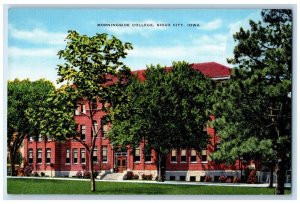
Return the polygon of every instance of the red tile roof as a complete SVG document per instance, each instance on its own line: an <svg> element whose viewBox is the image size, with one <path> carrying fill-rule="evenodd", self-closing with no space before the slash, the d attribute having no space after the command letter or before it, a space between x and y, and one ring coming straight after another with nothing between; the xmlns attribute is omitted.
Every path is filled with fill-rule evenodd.
<svg viewBox="0 0 300 204"><path fill-rule="evenodd" d="M194 69L202 73L206 76L210 78L225 78L230 76L231 69L230 68L223 65L219 64L215 62L207 62L205 63L195 63L191 64L193 69ZM145 69L141 70L132 71L131 73L137 75L138 78L143 81L145 78L144 73ZM169 68L168 66L167 69Z"/></svg>
<svg viewBox="0 0 300 204"><path fill-rule="evenodd" d="M203 73L206 76L210 78L218 78L229 77L230 75L230 68L223 65L219 64L215 62L208 62L204 63L196 63L192 64L192 68Z"/></svg>

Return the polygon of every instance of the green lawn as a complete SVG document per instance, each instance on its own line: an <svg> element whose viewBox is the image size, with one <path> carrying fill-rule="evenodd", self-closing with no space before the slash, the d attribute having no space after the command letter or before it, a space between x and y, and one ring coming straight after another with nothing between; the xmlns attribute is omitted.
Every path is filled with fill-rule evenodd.
<svg viewBox="0 0 300 204"><path fill-rule="evenodd" d="M19 179L7 178L7 190L8 194L108 194L112 195L137 194L164 195L170 194L185 195L270 195L274 194L274 189L266 188L242 187L213 186L203 186L181 185L164 185L152 183L132 183L110 182L96 182L96 192L90 192L90 182L88 181L59 180L27 179ZM290 189L284 193L290 194Z"/></svg>

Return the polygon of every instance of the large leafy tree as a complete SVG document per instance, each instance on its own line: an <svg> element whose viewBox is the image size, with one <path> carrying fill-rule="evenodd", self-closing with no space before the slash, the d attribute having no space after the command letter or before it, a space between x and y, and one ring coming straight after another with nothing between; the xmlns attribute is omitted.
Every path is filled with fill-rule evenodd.
<svg viewBox="0 0 300 204"><path fill-rule="evenodd" d="M165 157L171 148L194 148L198 150L208 147L209 137L203 129L209 119L207 112L209 105L208 99L213 92L213 82L200 73L192 69L188 63L184 62L173 63L172 69L159 66L151 66L146 69L145 74L145 80L133 79L125 90L124 98L121 103L117 103L112 110L112 128L108 136L113 145L131 146L133 148L139 146L140 142L145 142L145 148L144 153L154 148L156 154L158 175L158 180L163 182L163 169L165 166Z"/></svg>
<svg viewBox="0 0 300 204"><path fill-rule="evenodd" d="M42 102L47 98L47 94L52 90L54 90L53 84L49 81L42 79L36 81L24 80L20 80L16 79L13 81L8 81L8 98L7 121L7 146L9 154L9 160L11 167L12 175L15 175L15 165L18 159L18 153L19 149L22 144L25 137L29 134L33 133L36 127L30 125L28 118L25 117L25 113L30 107L34 111L36 111Z"/></svg>
<svg viewBox="0 0 300 204"><path fill-rule="evenodd" d="M93 173L93 164L92 157L95 146L96 139L101 125L92 125L92 132L95 134L87 135L86 140L82 138L76 127L74 120L74 113L77 101L82 100L87 101L87 112L83 114L90 122L90 124L94 124L94 121L99 121L96 114L99 110L93 108L93 102L105 104L110 102L111 98L116 98L122 93L117 89L125 85L130 72L129 68L123 63L121 59L126 57L127 53L126 51L132 49L132 45L128 42L124 43L112 35L111 39L107 34L97 34L91 37L85 35L81 35L75 31L69 31L66 38L67 44L64 50L58 52L59 57L65 60L65 64L58 65L58 83L64 82L66 84L50 96L42 110L43 117L39 123L42 133L46 135L53 136L55 140L65 141L71 138L81 143L86 149L89 166L89 170L91 174L91 191L95 191L95 179ZM102 125L104 117L99 119Z"/></svg>
<svg viewBox="0 0 300 204"><path fill-rule="evenodd" d="M242 156L251 159L255 159L260 158L266 162L272 172L277 165L277 187L276 194L284 194L284 185L285 169L290 165L291 149L291 85L292 63L292 15L291 10L279 10L262 10L262 14L263 22L254 22L250 19L250 29L245 31L242 27L233 37L237 44L234 50L234 58L228 61L237 66L232 71L232 77L227 83L223 83L216 91L215 104L213 108L213 113L217 119L214 124L221 136L222 143L219 150L213 156L215 159L228 160L234 161Z"/></svg>

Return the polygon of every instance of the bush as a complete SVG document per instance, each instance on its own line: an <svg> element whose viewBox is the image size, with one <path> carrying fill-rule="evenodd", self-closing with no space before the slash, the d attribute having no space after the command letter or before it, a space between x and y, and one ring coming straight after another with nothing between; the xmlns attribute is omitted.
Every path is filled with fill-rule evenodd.
<svg viewBox="0 0 300 204"><path fill-rule="evenodd" d="M41 172L41 176L44 177L45 175L45 173L43 172Z"/></svg>
<svg viewBox="0 0 300 204"><path fill-rule="evenodd" d="M219 181L223 183L225 183L227 181L227 177L224 175L223 175L219 177Z"/></svg>
<svg viewBox="0 0 300 204"><path fill-rule="evenodd" d="M226 181L226 183L232 183L232 178L227 178Z"/></svg>
<svg viewBox="0 0 300 204"><path fill-rule="evenodd" d="M249 175L248 178L247 183L252 184L256 183L256 172L253 170L251 170Z"/></svg>
<svg viewBox="0 0 300 204"><path fill-rule="evenodd" d="M207 182L211 182L212 180L213 179L209 176L205 176L205 177L204 181Z"/></svg>
<svg viewBox="0 0 300 204"><path fill-rule="evenodd" d="M142 174L142 180L152 180L153 176L152 174L148 175Z"/></svg>
<svg viewBox="0 0 300 204"><path fill-rule="evenodd" d="M138 174L134 174L133 179L138 180L139 179L139 175Z"/></svg>
<svg viewBox="0 0 300 204"><path fill-rule="evenodd" d="M84 171L83 178L90 179L91 177L91 173L88 171Z"/></svg>
<svg viewBox="0 0 300 204"><path fill-rule="evenodd" d="M26 166L23 170L24 175L26 176L30 176L32 172L32 166Z"/></svg>
<svg viewBox="0 0 300 204"><path fill-rule="evenodd" d="M34 177L39 177L38 171L37 173L36 171L33 173Z"/></svg>
<svg viewBox="0 0 300 204"><path fill-rule="evenodd" d="M94 178L96 178L99 174L100 173L96 171L94 172L93 173Z"/></svg>
<svg viewBox="0 0 300 204"><path fill-rule="evenodd" d="M82 172L80 171L79 170L76 174L77 179L78 178L82 178Z"/></svg>
<svg viewBox="0 0 300 204"><path fill-rule="evenodd" d="M133 172L131 171L129 171L126 173L125 180L132 180L134 176Z"/></svg>

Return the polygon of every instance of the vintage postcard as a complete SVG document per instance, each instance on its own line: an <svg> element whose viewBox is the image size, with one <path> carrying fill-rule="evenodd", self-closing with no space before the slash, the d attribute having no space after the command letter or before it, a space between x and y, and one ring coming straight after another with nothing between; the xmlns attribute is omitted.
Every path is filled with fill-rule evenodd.
<svg viewBox="0 0 300 204"><path fill-rule="evenodd" d="M7 34L8 42L5 81L7 85L7 196L33 195L96 195L100 196L141 195L179 195L183 196L224 195L265 195L284 194L291 197L292 169L292 125L291 120L292 88L292 41L294 8L214 8L188 7L184 8L134 7L130 8L106 7L11 7L7 9Z"/></svg>

